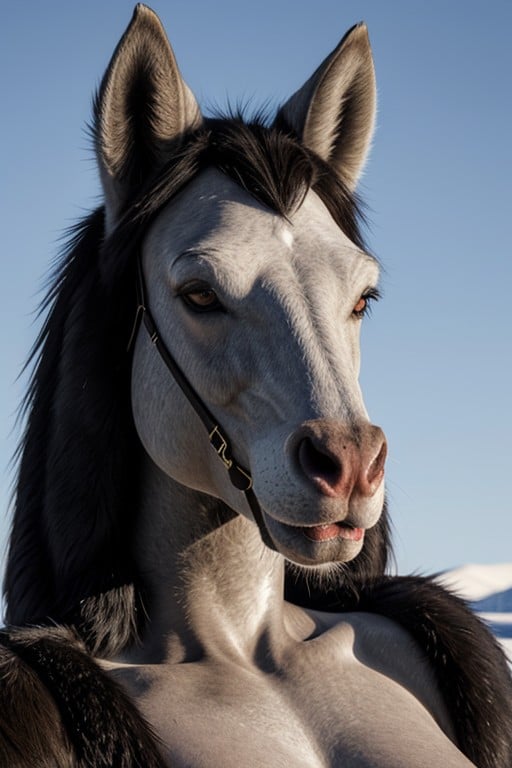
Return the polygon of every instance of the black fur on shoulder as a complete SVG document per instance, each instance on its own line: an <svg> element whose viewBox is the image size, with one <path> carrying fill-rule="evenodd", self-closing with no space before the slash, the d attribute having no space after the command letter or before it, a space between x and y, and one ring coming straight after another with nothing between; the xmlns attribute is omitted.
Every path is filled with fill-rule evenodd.
<svg viewBox="0 0 512 768"><path fill-rule="evenodd" d="M512 764L512 680L505 656L497 642L483 623L468 607L465 602L437 584L433 579L413 576L397 577L390 576L351 584L349 589L331 589L315 595L315 607L331 612L362 611L383 615L402 626L415 639L435 670L440 691L448 709L455 730L458 746L478 768L509 768Z"/></svg>
<svg viewBox="0 0 512 768"><path fill-rule="evenodd" d="M73 751L57 707L53 698L34 669L23 662L14 650L4 644L2 634L0 634L0 766L7 768L66 768L74 768Z"/></svg>
<svg viewBox="0 0 512 768"><path fill-rule="evenodd" d="M0 633L0 765L12 768L146 768L164 768L165 764L160 754L156 738L131 701L115 682L91 659L77 635L67 628L41 629L5 629Z"/></svg>

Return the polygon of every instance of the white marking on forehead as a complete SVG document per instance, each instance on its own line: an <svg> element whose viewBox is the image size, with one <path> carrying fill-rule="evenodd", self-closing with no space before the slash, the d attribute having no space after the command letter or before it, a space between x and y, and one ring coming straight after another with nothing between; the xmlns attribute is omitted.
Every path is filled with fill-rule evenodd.
<svg viewBox="0 0 512 768"><path fill-rule="evenodd" d="M292 247L294 239L291 231L289 228L285 228L281 233L281 237L284 243L290 248Z"/></svg>
<svg viewBox="0 0 512 768"><path fill-rule="evenodd" d="M293 245L294 241L294 236L290 228L287 224L283 222L279 222L275 227L275 234L280 241L288 248L291 249Z"/></svg>

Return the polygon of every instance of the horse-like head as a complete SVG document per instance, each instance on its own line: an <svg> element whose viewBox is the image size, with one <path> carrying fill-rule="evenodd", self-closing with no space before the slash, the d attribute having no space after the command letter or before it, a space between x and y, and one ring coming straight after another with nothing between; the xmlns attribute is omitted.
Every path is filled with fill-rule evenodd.
<svg viewBox="0 0 512 768"><path fill-rule="evenodd" d="M98 147L108 201L107 218L113 226L132 185L133 156L165 158L164 142L175 142L168 154L179 153L180 135L202 133L214 156L203 158L203 168L158 212L143 241L143 267L149 302L161 336L194 389L230 437L237 459L250 469L256 495L275 548L293 561L308 565L352 559L363 547L365 531L376 524L383 508L385 441L380 429L370 425L359 388L359 334L362 317L377 291L378 265L331 214L328 206L346 207L368 147L374 120L374 79L371 55L365 27L355 27L313 76L280 110L277 127L256 132L231 124L231 147L221 125L203 120L193 96L183 82L157 19L148 11L140 10L109 67L98 106ZM145 334L141 332L135 351L132 389L136 427L147 452L165 473L187 486L214 495L242 514L249 514L244 496L231 485L225 468L211 448L202 426ZM159 62L158 74L146 91L152 109L134 98L132 90L141 87L130 70L139 50L157 50L147 60ZM315 190L315 179L330 174L333 200ZM112 151L119 136L125 139Z"/></svg>
<svg viewBox="0 0 512 768"><path fill-rule="evenodd" d="M149 305L162 339L195 391L229 437L236 459L251 472L254 491L275 547L292 561L309 565L350 560L361 550L366 530L377 523L383 507L385 443L381 430L369 424L358 383L360 321L376 289L378 265L343 233L317 194L311 190L284 215L258 202L241 187L214 168L199 174L157 217L143 242L143 265ZM249 514L243 494L232 485L225 467L209 444L207 433L142 328L135 348L132 384L135 424L147 452L163 471L181 483L219 498L240 513Z"/></svg>
<svg viewBox="0 0 512 768"><path fill-rule="evenodd" d="M142 265L148 305L158 327L159 336L201 402L229 437L235 459L249 471L271 545L291 562L308 566L368 560L372 574L384 568L388 545L387 524L383 514L386 443L382 431L369 422L358 383L360 325L371 301L377 297L378 264L365 250L358 228L358 209L354 191L371 140L375 110L375 79L365 25L355 26L305 84L281 108L270 125L259 119L247 124L239 117L205 119L183 80L159 19L140 4L108 67L95 104L95 140L105 198L104 211L95 212L80 234L51 295L55 303L40 340L41 355L28 400L31 413L23 445L18 497L6 583L12 620L22 623L38 615L61 616L76 603L116 589L130 579L130 529L139 445L165 474L185 486L218 498L239 514L253 517L245 496L233 486L198 417L142 326L138 332L131 362L131 390L127 373L126 344L135 311L134 287L137 261ZM34 588L21 573L32 555L31 573L45 573ZM31 475L44 443L45 463ZM89 254L95 242L96 262Z"/></svg>

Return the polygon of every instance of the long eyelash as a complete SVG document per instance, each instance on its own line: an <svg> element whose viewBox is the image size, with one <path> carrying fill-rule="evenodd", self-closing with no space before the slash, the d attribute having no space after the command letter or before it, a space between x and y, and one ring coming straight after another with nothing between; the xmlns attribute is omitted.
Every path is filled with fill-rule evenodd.
<svg viewBox="0 0 512 768"><path fill-rule="evenodd" d="M353 316L359 319L363 317L371 312L371 302L378 301L381 297L381 292L376 288L369 288L362 294L361 298L365 299L366 303L364 308L359 311L353 310Z"/></svg>

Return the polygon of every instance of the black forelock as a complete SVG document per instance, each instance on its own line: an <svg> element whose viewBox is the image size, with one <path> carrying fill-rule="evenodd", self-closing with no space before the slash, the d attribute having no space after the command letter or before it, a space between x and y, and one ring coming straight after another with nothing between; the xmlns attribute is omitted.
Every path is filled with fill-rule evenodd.
<svg viewBox="0 0 512 768"><path fill-rule="evenodd" d="M144 235L150 222L164 206L203 170L213 167L224 173L259 202L287 219L301 203L309 190L315 191L326 206L338 226L355 245L364 249L361 225L364 220L361 203L357 195L350 190L334 170L316 154L304 146L292 132L270 124L262 113L246 121L243 111L206 119L200 129L184 137L182 145L173 153L169 161L127 202L117 235L128 229L130 242L139 241Z"/></svg>
<svg viewBox="0 0 512 768"><path fill-rule="evenodd" d="M275 125L268 127L262 117L257 117L250 122L244 122L242 114L226 119L207 120L207 129L211 131L209 162L228 175L262 203L284 217L288 217L302 202L309 189L314 190L322 200L341 229L357 246L364 247L359 224L362 218L361 205L356 195L351 192L334 170L317 155L304 146L290 130L283 130Z"/></svg>

